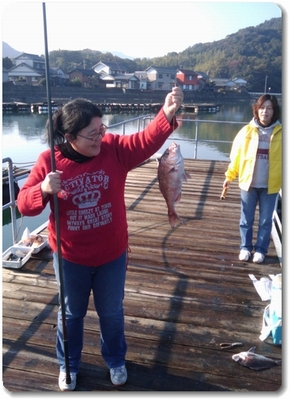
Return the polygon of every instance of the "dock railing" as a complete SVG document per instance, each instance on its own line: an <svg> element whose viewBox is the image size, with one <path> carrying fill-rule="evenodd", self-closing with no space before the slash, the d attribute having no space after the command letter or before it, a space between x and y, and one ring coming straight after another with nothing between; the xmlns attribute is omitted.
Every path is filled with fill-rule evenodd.
<svg viewBox="0 0 290 400"><path fill-rule="evenodd" d="M273 215L272 232L272 237L279 261L279 262L282 267L282 188L277 196L276 203Z"/></svg>
<svg viewBox="0 0 290 400"><path fill-rule="evenodd" d="M229 124L246 125L248 122L236 121L227 121L211 120L207 120L184 118L181 119L177 118L177 121L195 123L195 139L189 138L185 140L194 143L193 159L197 159L198 147L198 143L227 143L231 144L232 141L212 139L200 139L199 134L200 124ZM150 114L139 116L130 119L113 124L108 127L110 129L115 128L119 128L121 125L121 134L124 135L126 134L126 125L134 121L138 121L137 132L145 128L146 124L155 118ZM185 138L173 137L172 135L171 139L178 141L183 141ZM120 132L120 129L117 130Z"/></svg>
<svg viewBox="0 0 290 400"><path fill-rule="evenodd" d="M10 208L11 216L12 235L14 243L16 243L17 237L17 218L16 211L17 205L14 184L15 180L14 171L14 166L12 160L9 158L2 159L2 164L7 164L7 170L9 186L10 201L6 204L2 204L2 209L3 211ZM277 254L281 265L282 265L282 220L281 216L282 208L282 189L277 198L276 205L273 216L272 235ZM191 122L195 124L195 139L186 139L188 141L192 141L195 143L194 150L193 159L197 159L198 144L202 142L221 143L231 143L231 141L221 140L208 140L199 138L199 128L201 123L214 124L237 124L244 125L247 123L245 122L209 120L189 119L179 119L183 122ZM127 124L137 120L137 131L143 130L148 122L154 118L151 114L147 114L128 119L109 126L110 129L121 127L121 134L125 136ZM184 138L177 138L171 138L175 140L184 140ZM25 178L21 175L21 179ZM178 117L176 121L179 121Z"/></svg>
<svg viewBox="0 0 290 400"><path fill-rule="evenodd" d="M2 159L2 165L6 163L7 167L5 170L5 174L6 172L8 176L9 196L10 200L7 204L2 204L2 212L7 209L10 208L11 218L11 223L12 235L14 243L15 243L17 235L17 228L16 201L15 188L14 181L15 183L14 174L14 169L12 159L7 157L7 158ZM2 181L2 185L4 184ZM2 190L3 192L3 187Z"/></svg>

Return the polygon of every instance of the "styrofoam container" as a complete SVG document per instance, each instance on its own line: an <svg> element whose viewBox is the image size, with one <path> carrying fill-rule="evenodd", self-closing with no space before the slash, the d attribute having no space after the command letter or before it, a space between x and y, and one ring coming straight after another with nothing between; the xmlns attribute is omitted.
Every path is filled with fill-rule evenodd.
<svg viewBox="0 0 290 400"><path fill-rule="evenodd" d="M20 247L25 247L33 249L32 254L35 254L39 252L45 247L48 245L48 237L44 235L42 235L40 236L44 239L43 240L39 245L37 244L33 244L30 246L26 246L24 242L20 241L17 245L22 246Z"/></svg>
<svg viewBox="0 0 290 400"><path fill-rule="evenodd" d="M33 249L33 254L35 254L39 252L45 247L48 245L48 237L43 235L41 235L43 239L43 242L39 243L41 244L36 246L34 244L30 247Z"/></svg>
<svg viewBox="0 0 290 400"><path fill-rule="evenodd" d="M2 266L6 268L10 268L17 269L21 268L30 258L33 252L33 248L24 246L20 246L14 245L16 246L12 246L5 251L2 255ZM18 257L17 260L9 260L10 255L15 255Z"/></svg>

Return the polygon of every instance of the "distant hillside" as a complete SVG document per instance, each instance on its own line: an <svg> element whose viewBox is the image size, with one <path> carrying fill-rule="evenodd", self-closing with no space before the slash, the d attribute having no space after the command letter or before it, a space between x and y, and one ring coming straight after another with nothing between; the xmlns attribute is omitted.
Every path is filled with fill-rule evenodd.
<svg viewBox="0 0 290 400"><path fill-rule="evenodd" d="M16 57L23 53L21 52L20 52L11 47L10 45L5 42L2 41L2 56L3 58L7 57L11 59Z"/></svg>
<svg viewBox="0 0 290 400"><path fill-rule="evenodd" d="M67 72L78 66L82 66L85 59L86 68L90 68L100 60L120 62L127 67L130 72L137 70L144 70L150 66L178 67L209 73L211 78L223 78L232 79L238 77L245 79L248 83L248 91L263 92L267 75L267 86L271 88L271 92L282 93L282 18L274 18L255 27L248 27L226 37L225 39L209 43L200 43L192 46L179 53L173 52L163 57L136 59L122 59L110 53L102 53L98 51L88 49L81 51L51 51L50 56L50 62L58 65Z"/></svg>
<svg viewBox="0 0 290 400"><path fill-rule="evenodd" d="M89 69L101 60L118 62L127 67L129 71L144 70L152 65L157 66L183 68L208 73L211 78L220 78L233 79L239 76L247 81L249 91L263 92L266 81L269 91L269 87L273 93L282 93L282 18L274 18L254 27L248 27L228 36L224 39L208 43L199 43L192 46L179 53L172 52L162 57L137 59L121 58L109 52L105 53L96 50L86 49L79 51L55 50L50 52L50 65L57 65L67 73L77 67ZM20 54L3 41L3 57L13 58ZM5 46L15 52L14 56L9 56L4 50Z"/></svg>
<svg viewBox="0 0 290 400"><path fill-rule="evenodd" d="M244 78L249 84L249 91L264 91L265 76L267 76L267 82L272 92L277 92L281 93L282 85L282 18L274 18L255 27L250 27L240 30L236 33L227 36L225 39L209 43L200 43L190 47L180 53L169 53L164 57L160 57L149 60L134 60L142 68L148 65L148 61L155 66L181 66L186 69L191 69L206 72L213 78L225 78L232 79L238 77Z"/></svg>

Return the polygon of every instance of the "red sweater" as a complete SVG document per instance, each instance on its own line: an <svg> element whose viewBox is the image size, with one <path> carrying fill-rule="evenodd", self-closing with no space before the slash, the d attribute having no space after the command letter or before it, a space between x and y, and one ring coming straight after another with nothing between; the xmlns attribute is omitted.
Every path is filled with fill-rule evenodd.
<svg viewBox="0 0 290 400"><path fill-rule="evenodd" d="M88 161L80 163L66 159L56 147L55 152L56 170L64 171L61 176L62 188L58 195L58 203L61 249L63 258L75 263L88 266L98 266L116 259L125 251L128 245L128 233L124 195L126 178L129 171L137 166L158 151L165 141L177 126L176 118L169 124L162 109L156 117L143 131L130 135L106 134L102 140L100 154ZM40 214L49 202L51 210L48 223L49 243L53 251L57 251L57 242L55 225L54 196L49 194L43 202L40 186L42 182L51 170L51 150L49 149L40 154L18 196L17 203L19 211L25 216L34 216Z"/></svg>

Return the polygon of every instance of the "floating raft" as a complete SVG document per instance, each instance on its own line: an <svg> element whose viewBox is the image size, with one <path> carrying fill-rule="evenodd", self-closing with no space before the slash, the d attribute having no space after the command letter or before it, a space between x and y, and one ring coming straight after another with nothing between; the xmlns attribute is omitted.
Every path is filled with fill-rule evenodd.
<svg viewBox="0 0 290 400"><path fill-rule="evenodd" d="M218 104L183 104L181 108L182 111L186 112L197 113L195 114L204 113L216 113L220 111L220 105Z"/></svg>
<svg viewBox="0 0 290 400"><path fill-rule="evenodd" d="M156 113L160 110L164 103L112 103L104 102L102 103L95 103L99 108L106 113L133 112L152 112ZM48 114L48 106L47 102L34 103L30 104L26 103L19 103L16 102L12 103L2 103L2 110L4 114L13 113L29 113ZM201 113L215 113L220 111L220 104L185 104L181 106L180 111L194 113L196 114ZM62 104L53 101L51 107L53 112Z"/></svg>
<svg viewBox="0 0 290 400"><path fill-rule="evenodd" d="M2 103L2 110L3 114L17 113L21 114L30 112L30 104L22 102L14 102L12 103Z"/></svg>
<svg viewBox="0 0 290 400"><path fill-rule="evenodd" d="M43 103L35 103L31 104L31 112L33 113L44 114L48 114L49 111L47 102ZM57 102L52 101L51 104L51 111L54 112L58 109L61 104L55 103Z"/></svg>

